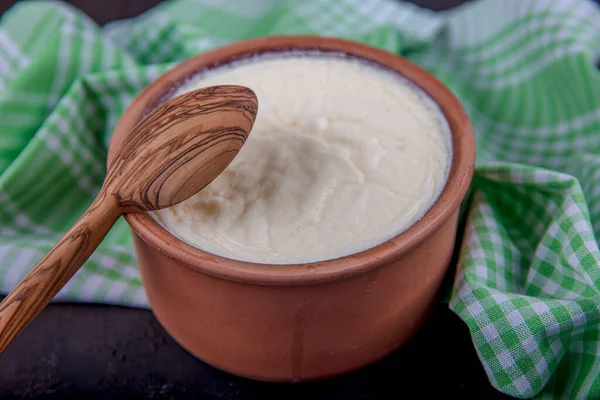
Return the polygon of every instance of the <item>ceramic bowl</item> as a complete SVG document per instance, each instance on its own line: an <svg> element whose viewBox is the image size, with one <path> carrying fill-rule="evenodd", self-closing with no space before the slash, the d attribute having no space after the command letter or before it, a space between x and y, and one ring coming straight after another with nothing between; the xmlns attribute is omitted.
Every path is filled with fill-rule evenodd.
<svg viewBox="0 0 600 400"><path fill-rule="evenodd" d="M180 83L192 74L245 57L267 52L302 50L342 53L370 61L405 76L427 93L439 104L451 128L453 139L453 160L448 181L438 200L418 222L396 237L371 249L337 259L317 263L277 266L236 261L204 252L181 241L162 228L150 215L143 213L128 214L125 218L131 228L143 283L153 312L162 325L177 342L192 354L211 365L237 375L260 380L285 382L320 379L348 372L372 363L395 350L415 334L426 319L438 297L440 287L449 265L455 241L459 206L466 194L473 175L475 156L474 136L467 114L453 93L431 74L398 55L351 41L322 37L287 36L254 39L236 43L188 59L160 77L146 88L127 109L117 126L109 150L108 163L125 136L147 110L154 106Z"/></svg>

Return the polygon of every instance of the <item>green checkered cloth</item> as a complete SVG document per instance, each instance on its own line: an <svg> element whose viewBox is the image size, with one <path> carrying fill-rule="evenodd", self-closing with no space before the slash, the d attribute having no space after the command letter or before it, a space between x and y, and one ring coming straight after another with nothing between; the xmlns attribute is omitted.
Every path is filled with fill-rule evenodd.
<svg viewBox="0 0 600 400"><path fill-rule="evenodd" d="M458 264L448 305L468 325L476 351L492 385L504 393L521 398L600 398L600 255L597 242L600 231L600 73L593 64L600 59L600 9L595 2L583 0L480 0L442 14L430 12L405 3L385 0L308 0L304 1L250 0L236 3L218 0L180 0L167 2L137 18L115 22L101 29L78 11L58 2L20 2L0 19L0 291L7 293L90 204L103 182L107 144L120 115L140 90L172 65L191 56L240 39L277 34L316 34L349 38L404 55L439 77L454 91L466 107L476 130L478 156L472 194L464 205ZM106 303L148 307L138 272L128 226L120 219L92 257L59 294L56 300Z"/></svg>

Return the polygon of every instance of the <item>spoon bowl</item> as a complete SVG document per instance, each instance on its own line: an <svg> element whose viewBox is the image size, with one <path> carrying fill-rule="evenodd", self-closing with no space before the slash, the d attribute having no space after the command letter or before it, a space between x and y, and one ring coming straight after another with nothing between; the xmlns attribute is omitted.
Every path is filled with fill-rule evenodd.
<svg viewBox="0 0 600 400"><path fill-rule="evenodd" d="M152 111L135 126L110 167L105 182L108 191L115 199L119 208L129 211L151 211L172 206L194 195L218 176L235 157L243 145L253 125L257 107L256 95L249 89L233 85L206 88L184 94L168 101Z"/></svg>

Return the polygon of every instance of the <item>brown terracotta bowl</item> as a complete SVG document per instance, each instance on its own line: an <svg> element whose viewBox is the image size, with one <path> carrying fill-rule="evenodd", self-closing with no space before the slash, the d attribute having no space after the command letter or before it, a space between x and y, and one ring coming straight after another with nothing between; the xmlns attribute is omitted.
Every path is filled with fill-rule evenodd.
<svg viewBox="0 0 600 400"><path fill-rule="evenodd" d="M193 57L166 73L146 88L126 110L115 131L109 150L108 163L125 136L146 111L158 102L181 81L199 71L259 53L287 50L317 50L325 52L340 52L376 63L407 77L437 101L447 119L453 135L453 161L448 181L438 200L422 219L399 236L366 251L325 262L281 266L241 262L210 254L186 244L166 231L146 213L129 214L125 218L133 232L134 242L143 281L153 312L170 335L192 354L217 368L242 376L267 381L290 381L319 379L348 372L376 361L396 349L416 333L432 309L453 252L459 206L465 196L473 174L475 155L474 135L468 117L456 97L435 77L398 55L350 41L321 37L287 36L256 39L237 43Z"/></svg>

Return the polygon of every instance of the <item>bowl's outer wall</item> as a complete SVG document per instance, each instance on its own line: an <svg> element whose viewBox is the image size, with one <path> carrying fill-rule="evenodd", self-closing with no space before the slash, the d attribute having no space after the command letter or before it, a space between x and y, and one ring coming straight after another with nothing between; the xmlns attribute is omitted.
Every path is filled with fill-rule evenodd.
<svg viewBox="0 0 600 400"><path fill-rule="evenodd" d="M273 266L245 263L208 254L179 240L164 230L147 214L132 214L124 216L134 232L134 243L145 289L155 315L172 337L194 355L219 368L239 375L261 380L276 381L313 380L344 373L376 361L397 348L416 333L432 309L453 252L459 207L471 182L475 160L474 136L468 117L455 96L434 77L401 57L356 43L335 39L308 37L270 37L233 44L187 60L152 83L130 105L115 130L108 154L108 166L123 139L145 111L163 97L165 92L183 78L217 63L226 63L234 56L295 48L346 52L381 64L409 78L437 101L449 122L453 137L454 157L450 177L439 199L420 221L399 236L374 248L348 257L307 265Z"/></svg>
<svg viewBox="0 0 600 400"><path fill-rule="evenodd" d="M287 381L320 379L353 370L376 361L393 351L417 332L433 306L453 251L457 219L457 212L426 242L401 258L374 271L342 280L307 286L264 286L226 280L199 273L156 250L136 235L135 246L145 287L153 312L168 332L188 351L212 365L240 376L269 381Z"/></svg>

